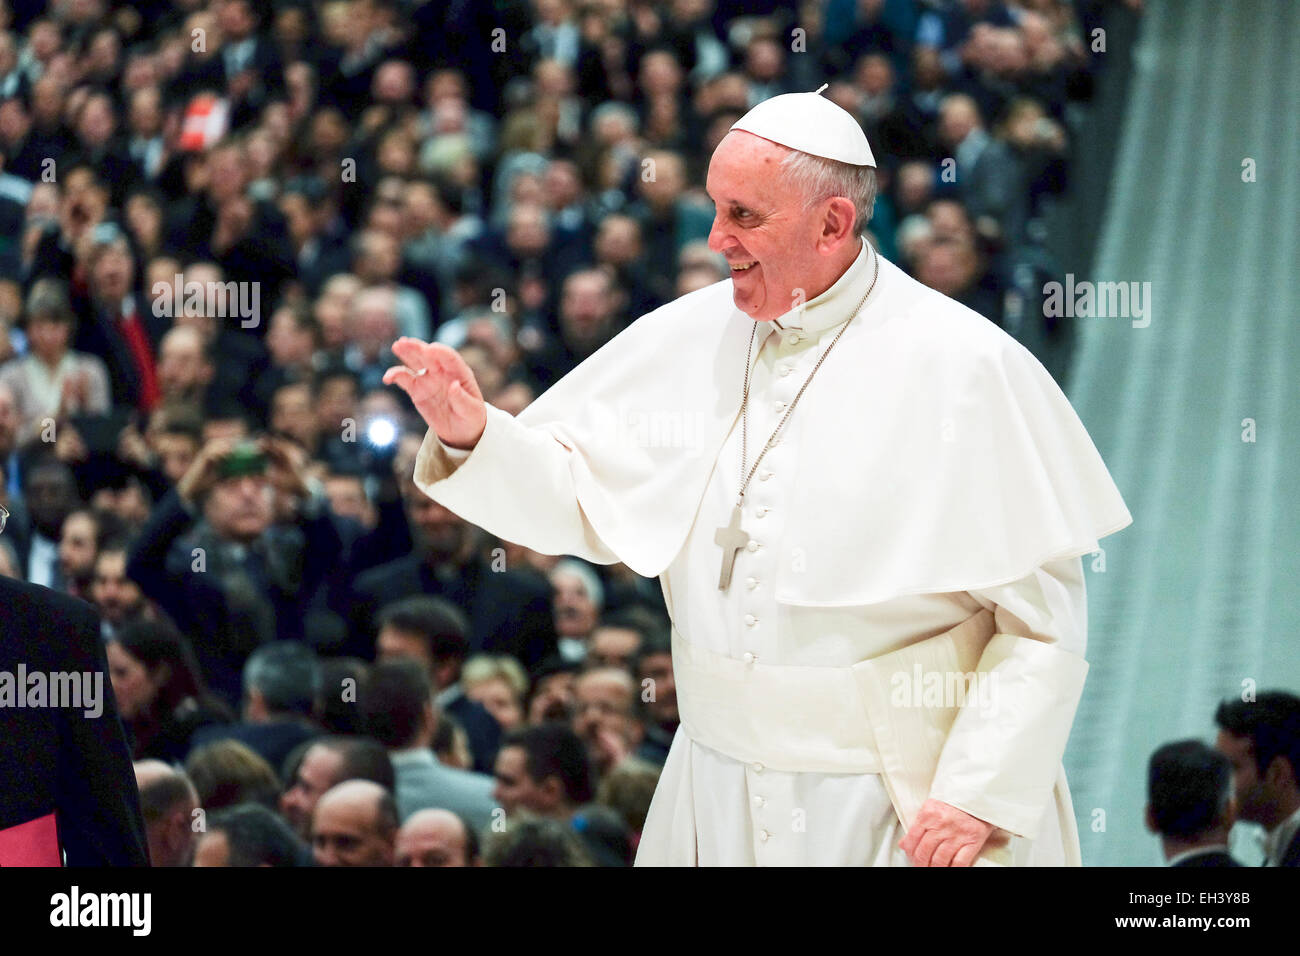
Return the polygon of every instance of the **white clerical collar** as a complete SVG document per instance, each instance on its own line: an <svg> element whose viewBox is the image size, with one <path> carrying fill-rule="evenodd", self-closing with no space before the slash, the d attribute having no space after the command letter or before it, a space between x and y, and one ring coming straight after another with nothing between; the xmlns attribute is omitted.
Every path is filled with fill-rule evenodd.
<svg viewBox="0 0 1300 956"><path fill-rule="evenodd" d="M817 335L829 329L836 328L850 317L850 311L856 307L870 284L873 272L872 252L866 239L862 238L858 256L843 274L826 290L806 303L800 308L793 309L773 321L772 325L781 330L796 330L812 335Z"/></svg>
<svg viewBox="0 0 1300 956"><path fill-rule="evenodd" d="M1291 841L1300 830L1300 807L1267 834L1265 842L1266 856L1266 865L1279 866L1284 855Z"/></svg>

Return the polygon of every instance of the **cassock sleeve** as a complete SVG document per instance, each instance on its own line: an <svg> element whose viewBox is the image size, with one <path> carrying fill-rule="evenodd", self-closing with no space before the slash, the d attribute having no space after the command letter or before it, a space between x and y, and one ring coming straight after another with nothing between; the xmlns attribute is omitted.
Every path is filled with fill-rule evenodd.
<svg viewBox="0 0 1300 956"><path fill-rule="evenodd" d="M1088 667L1083 657L1086 639L1086 594L1081 557L1050 561L1019 581L968 593L995 614L995 633L980 661L980 678L989 682L987 693L968 695L944 744L929 795L1014 834L1033 839L1049 804Z"/></svg>
<svg viewBox="0 0 1300 956"><path fill-rule="evenodd" d="M601 540L580 506L570 464L571 450L545 427L527 427L508 413L488 404L486 428L472 452L446 447L430 427L416 459L414 478L419 489L468 521L505 540L547 555L573 555L600 564L615 564L622 560Z"/></svg>

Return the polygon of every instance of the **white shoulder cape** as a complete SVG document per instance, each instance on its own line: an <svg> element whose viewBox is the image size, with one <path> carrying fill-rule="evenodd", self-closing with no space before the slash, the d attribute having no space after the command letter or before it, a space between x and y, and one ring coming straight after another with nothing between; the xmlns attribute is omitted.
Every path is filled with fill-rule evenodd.
<svg viewBox="0 0 1300 956"><path fill-rule="evenodd" d="M1047 561L1096 551L1098 539L1131 524L1131 517L1095 447L1064 394L1033 355L989 320L917 282L882 257L878 285L865 312L854 319L802 398L786 430L799 444L798 494L775 593L783 602L810 605L863 605L909 594L972 590L1017 580ZM526 408L517 421L547 431L572 451L570 466L581 509L604 544L636 573L655 578L674 560L689 534L718 454L740 411L746 352L754 321L734 306L730 279L691 293L638 319Z"/></svg>

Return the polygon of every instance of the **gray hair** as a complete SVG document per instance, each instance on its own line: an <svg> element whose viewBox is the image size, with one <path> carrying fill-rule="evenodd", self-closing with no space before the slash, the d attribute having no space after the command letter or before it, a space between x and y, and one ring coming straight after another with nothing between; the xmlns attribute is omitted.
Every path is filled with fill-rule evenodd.
<svg viewBox="0 0 1300 956"><path fill-rule="evenodd" d="M310 714L317 695L321 688L320 666L316 654L304 644L290 641L268 643L256 649L248 658L243 669L243 682L245 693L256 689L261 693L269 710L276 713L291 712Z"/></svg>
<svg viewBox="0 0 1300 956"><path fill-rule="evenodd" d="M567 558L558 562L552 570L550 576L552 580L559 575L565 574L578 578L581 582L588 597L598 609L602 609L604 605L604 589L599 577L590 565L577 559Z"/></svg>
<svg viewBox="0 0 1300 956"><path fill-rule="evenodd" d="M805 196L804 211L808 211L819 202L832 197L843 197L853 203L856 213L853 231L856 236L865 231L872 214L877 185L875 169L869 166L857 166L795 150L791 150L782 160L781 167L788 181Z"/></svg>

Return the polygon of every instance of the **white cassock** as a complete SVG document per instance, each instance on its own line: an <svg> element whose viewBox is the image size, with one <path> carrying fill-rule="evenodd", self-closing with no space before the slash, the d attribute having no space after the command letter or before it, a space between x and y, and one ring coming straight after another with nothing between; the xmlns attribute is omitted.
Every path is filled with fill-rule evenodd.
<svg viewBox="0 0 1300 956"><path fill-rule="evenodd" d="M415 481L425 493L494 534L547 554L570 554L659 577L673 624L675 678L681 720L639 843L637 865L908 865L897 844L927 795L949 803L999 827L981 864L1078 864L1078 836L1060 762L1085 674L1086 604L1081 555L1098 550L1097 540L1132 520L1079 419L1046 371L1024 348L986 319L918 283L881 257L876 287L818 372L746 491L740 524L752 541L738 553L728 590L718 589L722 552L714 536L730 517L742 479L740 410L746 349L756 322L734 307L729 279L644 315L515 418L490 406L484 434L472 453L449 451L430 429L416 462ZM772 323L758 323L749 407L748 468L871 280L874 255L867 244L832 288Z"/></svg>

